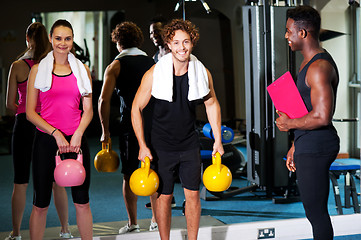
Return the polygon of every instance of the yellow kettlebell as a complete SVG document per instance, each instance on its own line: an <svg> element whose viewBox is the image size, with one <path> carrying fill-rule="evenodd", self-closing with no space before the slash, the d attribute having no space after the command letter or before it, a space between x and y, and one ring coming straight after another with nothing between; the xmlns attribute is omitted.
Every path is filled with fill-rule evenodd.
<svg viewBox="0 0 361 240"><path fill-rule="evenodd" d="M215 158L213 155L212 158L212 165L206 168L206 169L203 174L203 183L207 189L207 190L215 192L221 192L226 190L230 187L232 180L232 176L231 172L228 167L222 164L221 163L221 157L219 153L217 152Z"/></svg>
<svg viewBox="0 0 361 240"><path fill-rule="evenodd" d="M130 178L129 182L130 188L134 194L138 195L139 196L149 196L156 192L159 186L159 178L157 174L154 170L150 169L150 159L146 156L144 163L142 160L141 165L141 167L134 171Z"/></svg>
<svg viewBox="0 0 361 240"><path fill-rule="evenodd" d="M111 139L109 138L108 142L102 142L102 150L97 153L94 159L94 165L97 171L100 172L115 172L118 168L120 163L118 154L113 150L111 148Z"/></svg>

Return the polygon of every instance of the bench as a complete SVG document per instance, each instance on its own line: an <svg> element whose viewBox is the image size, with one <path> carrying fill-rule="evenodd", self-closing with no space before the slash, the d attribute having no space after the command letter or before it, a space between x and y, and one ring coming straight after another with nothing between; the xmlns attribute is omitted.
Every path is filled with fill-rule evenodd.
<svg viewBox="0 0 361 240"><path fill-rule="evenodd" d="M360 205L357 194L355 182L354 178L357 170L360 170L360 159L347 158L345 159L336 159L331 165L329 170L329 174L333 189L335 201L337 212L339 215L343 215L343 208L349 208L353 207L355 213L360 213ZM339 185L337 179L343 174L345 179L344 190L345 202L343 207L341 201ZM350 203L352 199L352 204Z"/></svg>

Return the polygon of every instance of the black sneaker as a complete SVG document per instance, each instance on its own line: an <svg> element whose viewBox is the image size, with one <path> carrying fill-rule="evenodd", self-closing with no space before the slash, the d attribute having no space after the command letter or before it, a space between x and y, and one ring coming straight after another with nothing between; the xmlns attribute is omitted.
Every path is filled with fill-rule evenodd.
<svg viewBox="0 0 361 240"><path fill-rule="evenodd" d="M171 205L172 208L176 207L176 204L174 196L173 196L172 200ZM147 203L145 205L146 208L151 209L152 209L151 202Z"/></svg>

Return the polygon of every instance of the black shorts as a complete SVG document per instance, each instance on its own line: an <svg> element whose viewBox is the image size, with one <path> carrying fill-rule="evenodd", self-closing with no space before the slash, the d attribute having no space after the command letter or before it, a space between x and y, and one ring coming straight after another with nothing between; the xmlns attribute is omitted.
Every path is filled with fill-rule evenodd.
<svg viewBox="0 0 361 240"><path fill-rule="evenodd" d="M139 147L137 139L135 135L133 134L128 134L126 135L120 135L119 138L119 146L121 158L122 166L122 173L130 177L133 172L139 168L140 162L138 159L139 151Z"/></svg>
<svg viewBox="0 0 361 240"><path fill-rule="evenodd" d="M177 152L171 152L155 150L154 158L151 163L152 167L157 173L159 177L160 183L157 192L161 194L165 194L168 195L173 193L174 185L176 179L178 174L181 183L183 188L190 190L198 191L200 186L201 178L201 165L200 148L190 150Z"/></svg>
<svg viewBox="0 0 361 240"><path fill-rule="evenodd" d="M35 131L35 126L31 122L26 119L26 113L21 113L16 115L12 138L12 152L13 156L14 178L14 184L22 184L29 183L30 173L30 169L32 153L32 148L34 139Z"/></svg>
<svg viewBox="0 0 361 240"><path fill-rule="evenodd" d="M37 130L35 136L33 154L33 177L34 187L33 204L39 208L43 208L49 206L52 192L52 185L54 181L55 157L58 148L54 137ZM73 202L79 204L85 204L89 202L90 171L90 154L88 144L85 137L83 136L81 145L81 149L83 154L83 163L86 173L86 177L83 184L79 186L71 187ZM66 154L62 154L64 158L77 158L77 153L68 153ZM66 138L70 143L71 136L66 136Z"/></svg>

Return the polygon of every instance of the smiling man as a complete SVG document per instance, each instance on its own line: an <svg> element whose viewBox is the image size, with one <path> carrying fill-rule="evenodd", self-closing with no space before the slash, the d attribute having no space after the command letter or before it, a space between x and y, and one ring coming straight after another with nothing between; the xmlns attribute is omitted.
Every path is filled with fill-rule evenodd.
<svg viewBox="0 0 361 240"><path fill-rule="evenodd" d="M219 152L222 156L224 152L221 140L221 113L219 104L214 91L212 77L210 73L196 57L190 54L199 39L198 30L191 22L177 19L165 26L163 38L171 52L161 58L158 63L146 72L133 102L132 111L132 124L139 143L139 160L143 161L145 157L150 157L152 166L156 171L160 179L158 191L151 197L156 198L155 213L161 239L166 240L170 238L171 216L171 201L173 196L174 182L178 174L186 197L185 214L187 223L188 239L192 240L197 239L201 209L199 190L199 186L201 179L201 164L199 140L195 127L196 115L195 109L197 104L204 103L206 108L207 116L212 128L215 140L213 148L213 155ZM147 146L144 135L144 123L142 111L152 98L153 108L151 137L151 146Z"/></svg>
<svg viewBox="0 0 361 240"><path fill-rule="evenodd" d="M162 38L162 31L166 23L166 19L161 16L155 16L151 21L151 23L149 27L149 36L151 40L157 49L156 53L154 54L153 58L155 62L158 62L161 57L168 53L168 48L167 50L166 45L164 42Z"/></svg>
<svg viewBox="0 0 361 240"><path fill-rule="evenodd" d="M280 131L285 131L294 130L294 142L287 155L286 165L290 171L297 171L297 181L302 202L305 209L306 215L312 226L314 240L329 240L333 239L333 230L327 207L328 196L329 192L329 167L337 156L339 149L339 138L335 129L332 123L332 118L335 110L336 96L339 79L337 67L334 61L328 52L320 46L319 40L320 24L321 19L319 13L311 7L307 6L300 6L293 9L288 10L285 36L292 51L300 51L304 58L297 76L297 87L308 110L308 114L300 118L290 119L286 114L279 112L280 117L276 119L276 124Z"/></svg>

